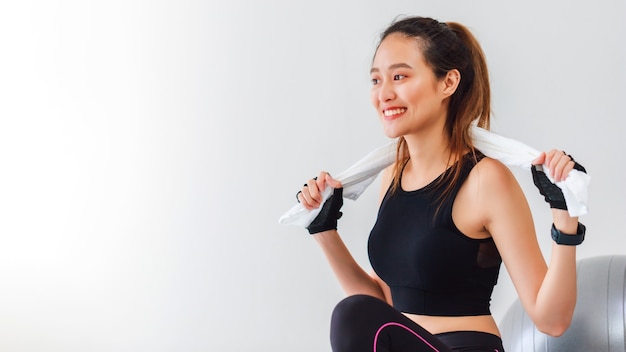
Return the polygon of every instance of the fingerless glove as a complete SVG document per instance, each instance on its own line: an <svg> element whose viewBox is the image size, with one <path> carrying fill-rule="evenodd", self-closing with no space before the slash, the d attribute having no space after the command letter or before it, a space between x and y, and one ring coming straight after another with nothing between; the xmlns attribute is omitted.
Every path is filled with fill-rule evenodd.
<svg viewBox="0 0 626 352"><path fill-rule="evenodd" d="M544 196L545 200L550 206L552 208L567 210L567 207L562 190L548 179L541 165L532 165L531 170L534 183L539 190L540 194ZM585 168L581 165L573 160L574 159L570 156L575 163L574 169L586 173Z"/></svg>
<svg viewBox="0 0 626 352"><path fill-rule="evenodd" d="M343 204L343 188L336 188L331 196L326 200L317 216L306 229L312 234L334 229L337 230L337 220L342 217L342 212L340 210Z"/></svg>

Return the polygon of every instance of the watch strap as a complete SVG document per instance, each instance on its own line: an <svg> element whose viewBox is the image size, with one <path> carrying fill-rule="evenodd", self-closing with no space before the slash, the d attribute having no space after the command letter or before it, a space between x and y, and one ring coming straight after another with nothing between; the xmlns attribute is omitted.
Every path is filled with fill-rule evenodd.
<svg viewBox="0 0 626 352"><path fill-rule="evenodd" d="M578 225L576 234L566 234L560 231L552 224L551 233L552 238L557 244L564 245L577 245L581 244L584 240L586 231L586 227L579 222Z"/></svg>

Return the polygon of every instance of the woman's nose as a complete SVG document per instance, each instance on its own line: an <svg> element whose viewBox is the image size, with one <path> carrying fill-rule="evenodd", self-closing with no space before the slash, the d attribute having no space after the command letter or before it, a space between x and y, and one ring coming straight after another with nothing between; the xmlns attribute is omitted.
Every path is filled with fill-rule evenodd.
<svg viewBox="0 0 626 352"><path fill-rule="evenodd" d="M387 83L383 82L380 87L379 94L379 101L383 102L387 102L392 100L396 97L394 88L392 84Z"/></svg>

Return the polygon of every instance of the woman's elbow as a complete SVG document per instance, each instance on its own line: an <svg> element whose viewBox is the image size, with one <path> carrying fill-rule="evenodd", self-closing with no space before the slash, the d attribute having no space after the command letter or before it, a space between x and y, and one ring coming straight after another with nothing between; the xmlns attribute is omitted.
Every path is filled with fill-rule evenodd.
<svg viewBox="0 0 626 352"><path fill-rule="evenodd" d="M571 317L572 316L552 321L548 323L536 324L535 325L539 331L547 335L554 337L558 337L564 334L571 324Z"/></svg>

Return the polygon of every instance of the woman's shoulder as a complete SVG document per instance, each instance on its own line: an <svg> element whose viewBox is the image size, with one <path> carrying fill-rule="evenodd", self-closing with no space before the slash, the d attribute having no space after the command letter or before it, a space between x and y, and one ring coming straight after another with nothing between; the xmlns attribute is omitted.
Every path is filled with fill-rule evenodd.
<svg viewBox="0 0 626 352"><path fill-rule="evenodd" d="M499 176L512 175L511 171L505 164L498 160L485 156L484 156L478 160L472 171L477 171L480 173L484 173L488 176L496 177Z"/></svg>
<svg viewBox="0 0 626 352"><path fill-rule="evenodd" d="M381 179L384 181L391 181L393 178L393 174L395 166L395 163L393 163L384 169L383 169L381 173Z"/></svg>
<svg viewBox="0 0 626 352"><path fill-rule="evenodd" d="M525 201L521 187L510 168L498 160L489 157L485 157L477 163L467 179L471 179L481 200L487 204L495 205L512 202L516 204L521 201Z"/></svg>
<svg viewBox="0 0 626 352"><path fill-rule="evenodd" d="M457 197L457 201L462 209L471 209L475 221L477 221L484 227L500 214L505 209L519 209L525 204L525 198L520 186L512 172L506 165L499 161L488 157L485 157L478 161L468 176Z"/></svg>
<svg viewBox="0 0 626 352"><path fill-rule="evenodd" d="M510 168L500 161L486 156L478 161L468 176L468 180L473 181L481 190L489 192L489 193L494 192L496 193L508 190L513 186L518 187L518 183Z"/></svg>
<svg viewBox="0 0 626 352"><path fill-rule="evenodd" d="M387 191L391 185L393 181L395 164L393 164L393 163L381 171L381 185L379 195L379 204L381 203Z"/></svg>

